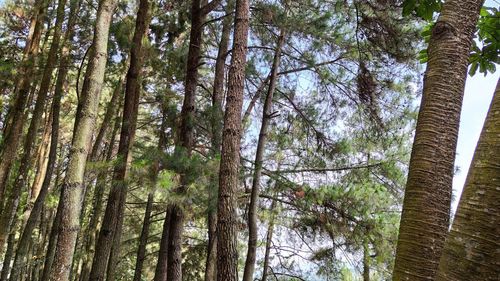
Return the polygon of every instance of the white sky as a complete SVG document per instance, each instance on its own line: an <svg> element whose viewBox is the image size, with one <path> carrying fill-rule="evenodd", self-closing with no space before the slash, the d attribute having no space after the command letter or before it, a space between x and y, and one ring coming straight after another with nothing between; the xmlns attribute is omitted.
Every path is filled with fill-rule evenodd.
<svg viewBox="0 0 500 281"><path fill-rule="evenodd" d="M494 92L497 81L500 76L500 69L494 75L489 74L485 78L483 74L478 73L473 77L468 77L466 85L464 100L462 111L458 141L456 161L455 165L459 167L460 171L454 176L453 186L455 199L452 205L453 211L455 211L466 179L467 174L480 133Z"/></svg>

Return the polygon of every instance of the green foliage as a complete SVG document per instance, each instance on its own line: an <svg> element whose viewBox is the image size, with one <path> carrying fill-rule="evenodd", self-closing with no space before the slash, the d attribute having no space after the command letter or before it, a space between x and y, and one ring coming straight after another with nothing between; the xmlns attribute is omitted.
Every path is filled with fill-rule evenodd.
<svg viewBox="0 0 500 281"><path fill-rule="evenodd" d="M477 40L481 43L479 45L476 40L474 42L470 59L471 66L469 72L472 77L478 70L486 76L488 73L494 73L496 70L496 64L500 64L500 11L496 8L482 7L478 24ZM478 47L482 44L482 48Z"/></svg>
<svg viewBox="0 0 500 281"><path fill-rule="evenodd" d="M435 13L440 11L442 4L443 0L405 0L403 3L403 15L406 16L413 14L423 19L428 21L432 20Z"/></svg>

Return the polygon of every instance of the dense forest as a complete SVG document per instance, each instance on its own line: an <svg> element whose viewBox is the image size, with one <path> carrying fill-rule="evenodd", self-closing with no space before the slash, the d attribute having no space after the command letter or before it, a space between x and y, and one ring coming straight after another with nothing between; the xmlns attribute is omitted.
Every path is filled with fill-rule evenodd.
<svg viewBox="0 0 500 281"><path fill-rule="evenodd" d="M468 281L500 281L500 80L493 96L473 158L456 212L452 212L452 180L456 172L455 157L466 79L471 76L491 77L500 62L500 2L479 0L33 0L0 0L0 281L94 281L98 280L211 281L315 281L319 280Z"/></svg>

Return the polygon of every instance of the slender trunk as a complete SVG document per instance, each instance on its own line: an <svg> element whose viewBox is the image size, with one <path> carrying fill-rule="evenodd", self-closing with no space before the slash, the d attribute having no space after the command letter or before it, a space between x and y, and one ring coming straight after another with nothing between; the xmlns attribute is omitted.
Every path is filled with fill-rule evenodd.
<svg viewBox="0 0 500 281"><path fill-rule="evenodd" d="M73 258L77 234L79 230L80 215L82 207L83 181L86 161L94 127L99 102L99 98L104 76L106 66L109 29L113 12L117 3L116 0L101 0L98 8L96 20L94 37L91 50L89 56L89 62L81 94L82 101L80 114L75 118L79 120L75 123L74 132L66 175L63 186L63 193L61 197L63 205L61 219L57 241L57 248L50 274L50 280L68 280Z"/></svg>
<svg viewBox="0 0 500 281"><path fill-rule="evenodd" d="M168 261L169 235L170 231L169 231L171 215L171 206L168 206L166 212L165 218L162 231L162 235L160 243L160 247L158 255L158 259L155 271L154 281L167 281L167 273L168 275L167 267Z"/></svg>
<svg viewBox="0 0 500 281"><path fill-rule="evenodd" d="M224 95L225 67L227 54L229 46L229 42L232 25L232 16L226 16L223 21L221 36L215 67L214 82L212 98L212 114L211 119L212 137L211 142L214 159L220 157L221 150L222 128L223 112L222 103ZM216 233L217 221L217 209L218 175L214 174L211 180L209 193L208 214L208 236L207 257L205 271L205 281L216 281L216 273L217 237ZM234 9L234 1L230 0L226 6L226 14L232 13Z"/></svg>
<svg viewBox="0 0 500 281"><path fill-rule="evenodd" d="M11 109L9 109L9 114L8 118L10 122L5 132L3 141L0 147L0 201L2 201L4 192L11 166L16 156L24 123L23 120L24 110L27 104L28 98L30 92L32 79L35 69L34 64L39 51L39 47L43 28L43 20L47 6L47 0L37 0L35 3L35 12L31 22L30 31L27 39L27 43L24 52L24 56L19 73L19 78L16 87L17 91L15 94L15 98ZM3 252L3 247L5 239L4 235L0 234L0 253ZM9 226L1 225L0 229L5 229Z"/></svg>
<svg viewBox="0 0 500 281"><path fill-rule="evenodd" d="M432 280L435 276L449 224L453 173L458 130L469 56L473 37L480 9L484 1L480 0L449 0L444 3L441 14L433 29L428 50L428 61L425 75L422 99L411 157L400 226L393 280Z"/></svg>
<svg viewBox="0 0 500 281"><path fill-rule="evenodd" d="M278 70L280 62L281 52L285 39L285 31L282 29L279 36L276 48L276 52L273 61L270 80L266 98L264 104L261 127L256 151L255 164L250 201L248 217L249 236L248 243L248 248L243 277L243 281L252 281L255 268L258 233L257 218L257 210L259 193L260 181L263 165L263 159L267 137L267 132L270 121L272 117L272 107L274 92L276 87Z"/></svg>
<svg viewBox="0 0 500 281"><path fill-rule="evenodd" d="M23 217L26 218L28 217L31 211L33 205L40 192L47 169L48 162L48 158L50 143L51 129L53 116L52 109L49 114L45 114L49 116L46 121L44 127L44 131L41 142L38 149L36 165L37 169L34 180L32 184L31 189L29 195L29 203L27 207L24 212Z"/></svg>
<svg viewBox="0 0 500 281"><path fill-rule="evenodd" d="M367 242L365 242L363 246L363 281L370 281L370 260L369 247Z"/></svg>
<svg viewBox="0 0 500 281"><path fill-rule="evenodd" d="M12 230L8 237L7 246L3 261L2 262L2 269L0 277L0 281L7 281L8 279L9 274L11 270L11 262L14 256L15 252L16 236L16 232ZM14 224L15 226L15 221Z"/></svg>
<svg viewBox="0 0 500 281"><path fill-rule="evenodd" d="M137 119L140 91L140 73L142 69L143 59L143 39L148 30L150 18L150 4L148 0L141 0L139 4L133 41L130 56L130 66L127 73L126 81L124 106L118 152L118 161L114 168L112 186L109 196L101 229L96 246L96 250L90 274L90 280L104 280L108 260L113 246L113 254L117 257L119 252L121 232L126 198L129 167L132 155L131 151L134 141ZM116 262L116 258L112 258L109 266L113 269L108 272L108 280L113 274Z"/></svg>
<svg viewBox="0 0 500 281"><path fill-rule="evenodd" d="M108 168L98 172L92 206L92 213L86 233L85 237L84 254L82 268L82 272L80 276L80 281L85 281L89 280L91 267L91 263L95 250L96 238L98 234L98 228L103 207L104 194L108 177ZM107 149L105 161L109 164L113 158L113 153L115 146L115 139L119 129L121 128L120 118L118 116L120 112L116 112L117 117L116 118L115 123ZM119 108L121 101L117 103Z"/></svg>
<svg viewBox="0 0 500 281"><path fill-rule="evenodd" d="M194 115L196 107L195 101L196 95L196 89L198 85L198 69L200 61L203 30L203 25L207 14L217 6L220 0L212 0L209 4L205 4L206 1L197 0L193 0L191 7L191 25L189 49L187 59L185 83L185 94L181 112L181 117L180 136L176 147L176 151L181 152L184 157L190 157L195 142L194 137ZM168 239L168 256L167 260L168 280L175 281L182 281L182 240L184 212L183 207L178 202L170 206L171 213ZM181 185L176 192L183 195L188 184L184 171L178 171L181 176L180 181Z"/></svg>
<svg viewBox="0 0 500 281"><path fill-rule="evenodd" d="M46 252L45 257L43 269L40 281L48 281L50 276L50 270L52 266L55 254L56 248L57 238L62 212L62 201L60 200L57 207L55 215L53 219L51 228L50 233L48 239L48 243ZM59 185L60 178L59 176L61 172L63 159L64 157L61 151L60 159L57 167L55 183L54 182L55 190ZM62 189L59 193L62 195Z"/></svg>
<svg viewBox="0 0 500 281"><path fill-rule="evenodd" d="M0 229L0 244L3 238L8 232L10 228L10 223L15 215L23 189L26 187L29 177L28 173L31 167L32 151L35 146L35 142L44 111L48 93L51 83L52 75L54 67L57 63L60 38L64 16L66 0L59 0L57 9L56 24L54 28L53 40L50 47L41 82L32 116L23 147L23 152L17 175L15 179L4 210L0 217L0 225L6 226Z"/></svg>
<svg viewBox="0 0 500 281"><path fill-rule="evenodd" d="M270 265L270 253L272 242L274 229L275 217L274 210L276 205L276 201L274 199L271 204L270 213L271 211L271 216L266 237L266 245L264 259L263 267L263 271L261 281L267 281L268 272Z"/></svg>
<svg viewBox="0 0 500 281"><path fill-rule="evenodd" d="M150 222L151 213L153 205L154 191L151 191L148 195L144 217L144 219L140 237L139 241L139 245L136 258L136 262L134 276L134 281L141 281L141 276L143 264L146 256L146 248L148 241Z"/></svg>
<svg viewBox="0 0 500 281"><path fill-rule="evenodd" d="M38 195L33 203L33 207L30 213L20 239L11 276L11 280L16 280L19 278L20 270L24 266L27 255L28 247L30 243L32 233L37 223L47 195L48 194L51 181L57 160L57 155L59 136L59 131L61 102L67 73L67 69L66 64L70 62L69 51L65 46L72 33L72 26L76 17L76 0L72 0L71 4L71 8L68 25L69 28L64 40L59 72L57 77L52 104L52 123L48 161L44 179ZM66 0L61 0L59 3L57 21L63 21L65 4Z"/></svg>
<svg viewBox="0 0 500 281"><path fill-rule="evenodd" d="M492 102L477 145L473 159L450 233L448 235L442 254L436 279L438 281L452 280L456 281L477 280L497 280L500 276L500 265L499 254L500 244L499 240L500 234L500 109L500 80L499 78Z"/></svg>
<svg viewBox="0 0 500 281"><path fill-rule="evenodd" d="M217 243L217 281L238 281L237 224L236 205L237 197L236 195L239 181L240 147L242 129L241 118L243 100L247 46L247 42L249 26L249 0L237 0L234 29L233 48L228 80L228 91L226 101L226 107L224 120L221 157L219 177L219 194L218 198L217 231L218 236Z"/></svg>

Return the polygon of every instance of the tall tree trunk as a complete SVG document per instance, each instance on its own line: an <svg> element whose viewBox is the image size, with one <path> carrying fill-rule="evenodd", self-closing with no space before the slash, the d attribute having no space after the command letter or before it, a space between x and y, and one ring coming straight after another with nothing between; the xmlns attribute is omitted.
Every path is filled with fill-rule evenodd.
<svg viewBox="0 0 500 281"><path fill-rule="evenodd" d="M131 148L133 146L136 128L140 93L140 73L142 69L143 61L143 39L148 30L150 18L150 5L149 0L141 0L139 4L137 15L133 41L130 56L130 65L126 77L125 96L119 145L118 150L118 161L114 168L112 186L109 196L102 225L96 246L96 249L90 275L90 280L104 280L104 276L106 272L106 266L111 252L111 248L114 243L113 252L118 256L119 248L119 239L121 232L126 198L128 175L132 154ZM115 260L111 259L111 266L114 270ZM118 240L117 242L113 243L113 240Z"/></svg>
<svg viewBox="0 0 500 281"><path fill-rule="evenodd" d="M50 275L50 280L68 280L73 257L77 234L79 230L80 215L82 207L83 183L83 179L88 151L90 144L95 123L101 89L103 81L107 58L107 50L109 29L113 12L117 3L116 0L101 0L98 8L95 26L95 31L84 83L81 94L81 110L74 127L74 132L66 175L63 186L63 191L61 199L63 206L57 242L56 253Z"/></svg>
<svg viewBox="0 0 500 281"><path fill-rule="evenodd" d="M26 106L31 87L32 78L35 70L34 64L38 54L42 31L43 31L43 21L47 6L47 0L36 0L34 8L34 14L31 21L30 31L28 36L26 45L24 51L24 56L20 68L18 81L15 89L17 89L12 107L9 111L8 119L10 120L4 134L4 139L0 146L0 201L2 201L5 188L12 163L16 157L17 151L21 137L22 129L24 124L23 120L24 110ZM0 253L3 252L3 247L6 237L0 234ZM4 228L7 226L1 225L0 229Z"/></svg>
<svg viewBox="0 0 500 281"><path fill-rule="evenodd" d="M219 158L221 151L222 128L223 112L222 103L224 95L225 67L233 18L230 16L226 16L223 21L222 26L221 37L215 67L214 81L212 99L211 125L212 133L211 145L214 158ZM211 179L208 204L208 236L207 257L205 271L205 281L216 281L216 264L217 242L216 228L217 226L217 203L218 181L218 175L214 174ZM231 14L234 10L234 0L229 0L225 10L227 15Z"/></svg>
<svg viewBox="0 0 500 281"><path fill-rule="evenodd" d="M217 231L218 236L217 243L217 281L238 281L237 225L236 205L237 197L237 190L239 181L240 147L242 130L241 117L243 100L247 46L247 41L249 26L249 0L237 0L234 29L233 48L228 80L228 91L226 101L226 107L224 120L221 157L219 177L219 194L218 198Z"/></svg>
<svg viewBox="0 0 500 281"><path fill-rule="evenodd" d="M273 200L270 207L271 215L267 232L266 239L266 245L264 257L263 270L261 281L267 281L269 266L270 268L270 253L272 242L274 229L275 217L274 211L276 206L276 202L277 201Z"/></svg>
<svg viewBox="0 0 500 281"><path fill-rule="evenodd" d="M169 238L168 236L170 232L169 229L170 225L171 211L171 206L168 206L166 212L165 218L162 230L162 235L160 243L160 247L158 255L158 259L155 271L154 281L166 281L168 273L167 269L168 259Z"/></svg>
<svg viewBox="0 0 500 281"><path fill-rule="evenodd" d="M285 32L282 28L277 43L276 50L272 65L270 81L264 105L260 132L255 157L255 165L252 184L252 188L249 207L248 218L249 235L248 242L248 248L243 277L243 281L252 281L255 268L258 233L257 218L257 210L261 175L263 166L263 159L267 137L267 130L273 114L272 109L273 98L278 76L277 75L279 68L282 48L285 40Z"/></svg>
<svg viewBox="0 0 500 281"><path fill-rule="evenodd" d="M428 49L428 61L424 81L423 94L409 168L398 241L393 280L432 280L435 276L449 224L453 173L458 130L469 56L474 32L480 9L484 1L480 0L449 0L444 3L441 14L433 29Z"/></svg>
<svg viewBox="0 0 500 281"><path fill-rule="evenodd" d="M443 281L452 280L456 281L477 280L497 280L500 276L500 265L499 254L500 244L499 240L500 236L500 136L500 80L499 78L491 105L476 148L474 156L451 230L447 237L440 263L436 281Z"/></svg>
<svg viewBox="0 0 500 281"><path fill-rule="evenodd" d="M47 194L48 194L51 181L57 160L57 155L59 136L59 132L61 101L64 89L63 90L68 70L66 65L70 63L69 52L66 41L70 40L74 23L79 5L79 0L71 0L70 13L68 21L68 30L64 38L59 72L57 77L52 104L52 118L49 154L45 176L41 188L30 212L25 226L22 232L11 275L11 280L17 280L19 276L22 267L24 266L33 230L38 222ZM59 0L57 13L56 28L60 29L59 22L64 20L64 11L66 0ZM60 34L56 30L53 35ZM52 51L53 44L50 49Z"/></svg>
<svg viewBox="0 0 500 281"><path fill-rule="evenodd" d="M35 146L35 142L44 111L48 92L51 84L52 75L54 67L57 63L59 47L65 8L66 0L59 0L57 10L56 23L54 29L53 38L49 51L36 101L31 120L24 143L22 157L20 161L20 166L12 187L4 209L0 217L0 225L5 226L0 229L0 244L3 238L7 235L12 221L18 206L21 194L23 190L26 186L28 181L28 173L31 167L32 151Z"/></svg>
<svg viewBox="0 0 500 281"><path fill-rule="evenodd" d="M56 212L52 221L52 225L50 231L47 248L45 256L43 269L40 281L48 281L50 276L50 270L52 266L55 254L56 248L57 238L59 227L61 221L62 209L62 201L60 200L56 209ZM60 175L62 167L62 164L64 157L62 154L62 148L61 153L58 165L57 166L55 183L54 184L55 188L59 187ZM58 192L62 195L62 189Z"/></svg>
<svg viewBox="0 0 500 281"><path fill-rule="evenodd" d="M153 205L154 191L152 190L148 195L144 217L144 219L140 237L139 241L139 245L136 257L136 262L134 274L134 281L141 281L141 277L143 265L146 255L146 248L148 241L150 222L151 213ZM153 185L155 182L153 180Z"/></svg>
<svg viewBox="0 0 500 281"><path fill-rule="evenodd" d="M106 188L109 170L107 169L98 172L92 206L92 213L86 232L84 246L83 250L85 254L83 258L82 271L80 278L81 281L85 281L89 280L91 267L91 263L95 250L96 238L98 235L98 228L103 208L104 193ZM105 160L109 164L113 158L113 153L115 146L115 139L117 134L121 127L121 118L118 117L120 111L116 111L115 123L107 149ZM117 107L120 107L122 101L119 101Z"/></svg>
<svg viewBox="0 0 500 281"><path fill-rule="evenodd" d="M193 0L191 8L191 23L190 40L187 61L185 83L185 94L181 112L181 118L180 135L179 140L176 145L176 151L181 152L184 157L190 157L195 142L194 137L194 115L196 107L195 101L198 82L198 70L200 59L203 30L203 26L206 15L216 7L222 0L213 0L207 4L201 0ZM160 249L160 253L166 251L168 258L159 260L159 263L166 261L166 266L168 274L167 279L173 281L182 281L182 240L184 213L183 208L179 203L175 203L169 207L171 213L170 217L166 217L164 221L169 220L170 225L167 229L170 233L161 235L169 238L168 243L164 244L169 249ZM176 192L180 194L184 193L188 183L183 171L178 171L181 175L180 181L181 185ZM157 269L165 268L165 265L158 264Z"/></svg>

